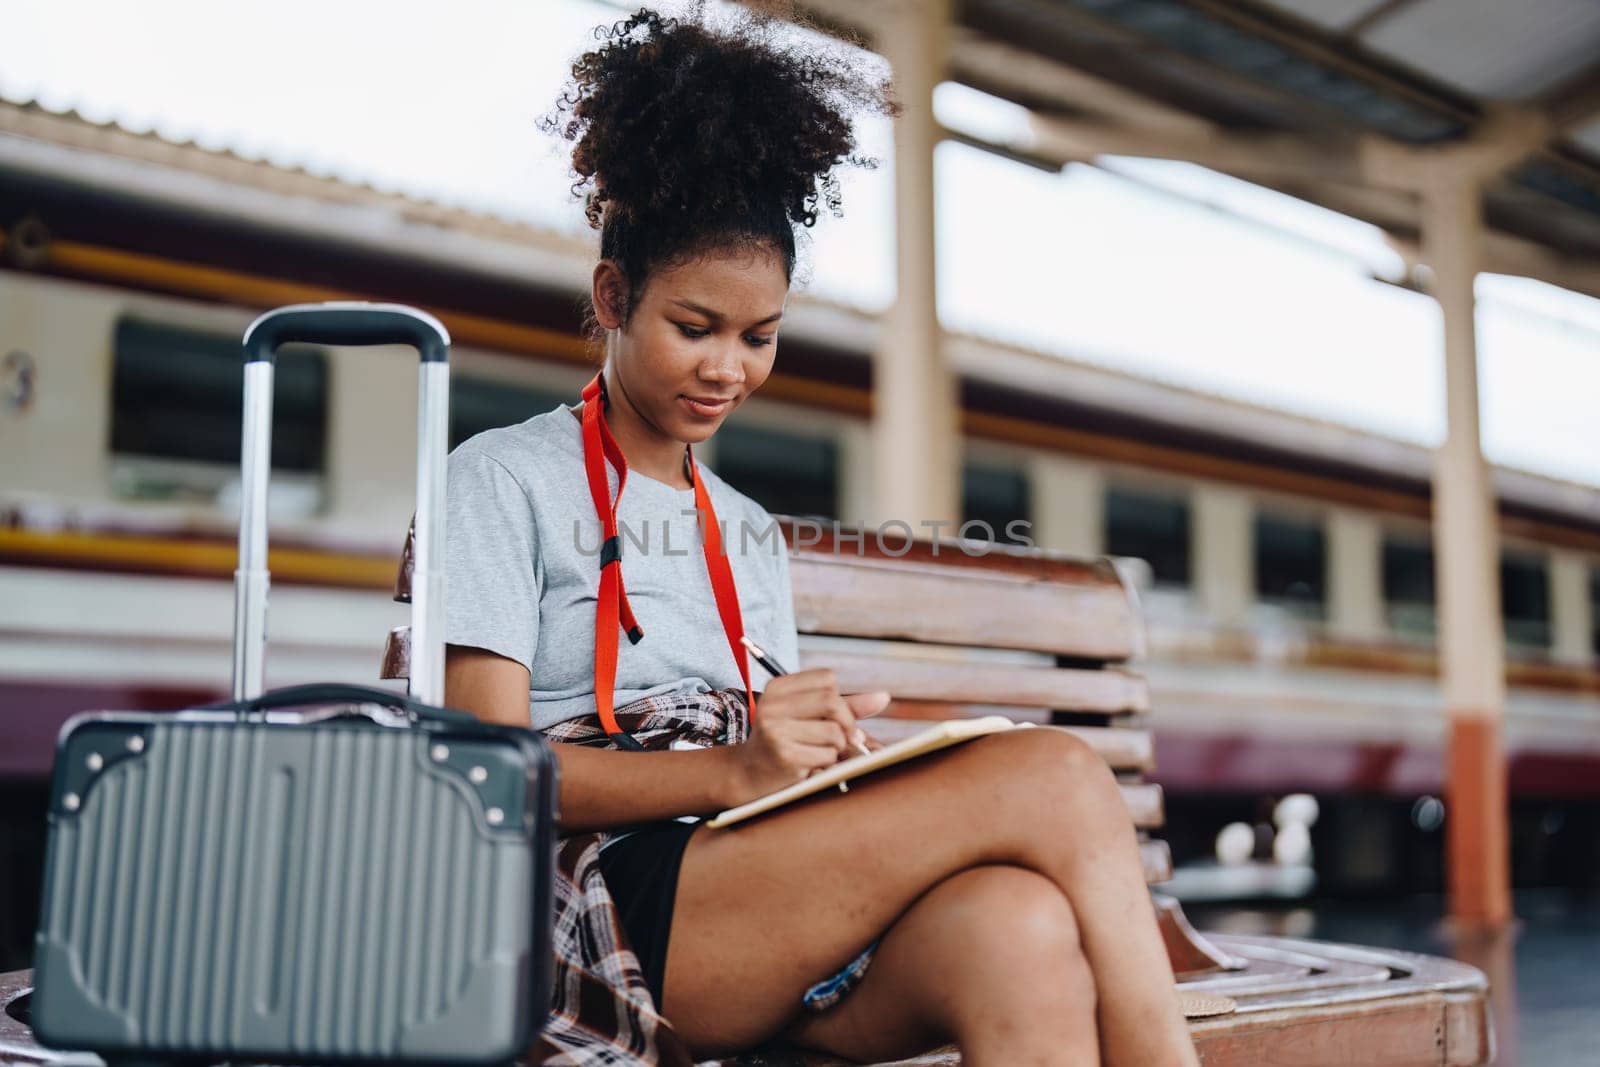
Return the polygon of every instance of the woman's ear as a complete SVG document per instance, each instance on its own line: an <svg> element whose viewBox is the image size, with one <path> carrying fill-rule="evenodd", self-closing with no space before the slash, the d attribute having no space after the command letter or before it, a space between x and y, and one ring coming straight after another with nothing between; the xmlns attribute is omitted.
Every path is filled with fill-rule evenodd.
<svg viewBox="0 0 1600 1067"><path fill-rule="evenodd" d="M627 282L619 267L611 259L602 259L595 266L592 277L591 299L597 323L604 329L612 330L621 328L627 293Z"/></svg>

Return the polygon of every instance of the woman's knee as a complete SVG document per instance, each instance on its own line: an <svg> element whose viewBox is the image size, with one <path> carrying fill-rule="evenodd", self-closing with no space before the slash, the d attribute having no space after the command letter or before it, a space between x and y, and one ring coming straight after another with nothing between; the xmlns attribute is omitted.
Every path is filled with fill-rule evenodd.
<svg viewBox="0 0 1600 1067"><path fill-rule="evenodd" d="M991 794L1016 816L1037 826L1072 820L1075 813L1091 808L1122 804L1114 776L1101 755L1090 744L1063 728L1042 727L1008 732L984 739L984 749L974 753L980 760L979 774L994 786Z"/></svg>
<svg viewBox="0 0 1600 1067"><path fill-rule="evenodd" d="M936 940L940 966L930 972L938 975L934 997L955 1026L1000 1013L1048 1011L1070 1014L1082 1009L1093 1016L1094 980L1083 952L1078 925L1069 902L1052 881L1020 867L993 865L974 868L945 881L926 897L929 937Z"/></svg>
<svg viewBox="0 0 1600 1067"><path fill-rule="evenodd" d="M1050 880L1023 868L999 864L971 867L932 886L886 934L861 989L824 1015L800 1019L787 1035L805 1047L852 1050L878 1058L899 1060L937 1044L1008 1026L1036 1026L1041 1016L1076 1027L1094 1026L1094 983L1081 948L1077 923L1068 901ZM903 1043L892 1043L890 1031L901 1034Z"/></svg>

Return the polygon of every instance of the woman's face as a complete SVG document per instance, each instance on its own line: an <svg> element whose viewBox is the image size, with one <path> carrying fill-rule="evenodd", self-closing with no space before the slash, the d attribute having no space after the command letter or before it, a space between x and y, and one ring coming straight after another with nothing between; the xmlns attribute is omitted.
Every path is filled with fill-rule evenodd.
<svg viewBox="0 0 1600 1067"><path fill-rule="evenodd" d="M596 266L594 281L596 318L604 328L616 330L613 375L631 407L649 428L671 440L696 443L711 437L728 414L764 383L773 366L779 324L790 288L777 252L757 250L724 255L713 254L654 272L648 280L625 329L619 318L621 274L609 260Z"/></svg>

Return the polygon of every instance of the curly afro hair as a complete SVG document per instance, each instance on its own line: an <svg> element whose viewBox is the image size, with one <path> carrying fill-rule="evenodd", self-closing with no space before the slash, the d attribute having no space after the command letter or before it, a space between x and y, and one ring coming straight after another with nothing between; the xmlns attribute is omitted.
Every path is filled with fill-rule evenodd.
<svg viewBox="0 0 1600 1067"><path fill-rule="evenodd" d="M624 320L628 320L651 272L716 248L763 247L777 250L792 281L795 263L795 226L814 226L821 207L841 215L836 165L876 166L876 160L856 154L851 120L858 113L899 114L887 79L838 49L806 48L791 19L780 19L776 10L746 11L711 26L701 0L688 18L669 18L646 8L594 33L604 43L574 61L571 81L540 127L572 142L573 194L587 193L584 210L591 226L601 229L601 256L617 262L629 285Z"/></svg>

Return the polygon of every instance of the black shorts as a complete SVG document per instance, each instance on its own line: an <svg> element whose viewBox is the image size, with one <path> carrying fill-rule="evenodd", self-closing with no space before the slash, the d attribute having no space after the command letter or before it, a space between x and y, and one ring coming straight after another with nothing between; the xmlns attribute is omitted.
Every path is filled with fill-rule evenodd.
<svg viewBox="0 0 1600 1067"><path fill-rule="evenodd" d="M698 824L669 820L646 825L600 850L599 865L629 943L639 960L647 986L660 1011L662 1000L665 964L683 851Z"/></svg>

